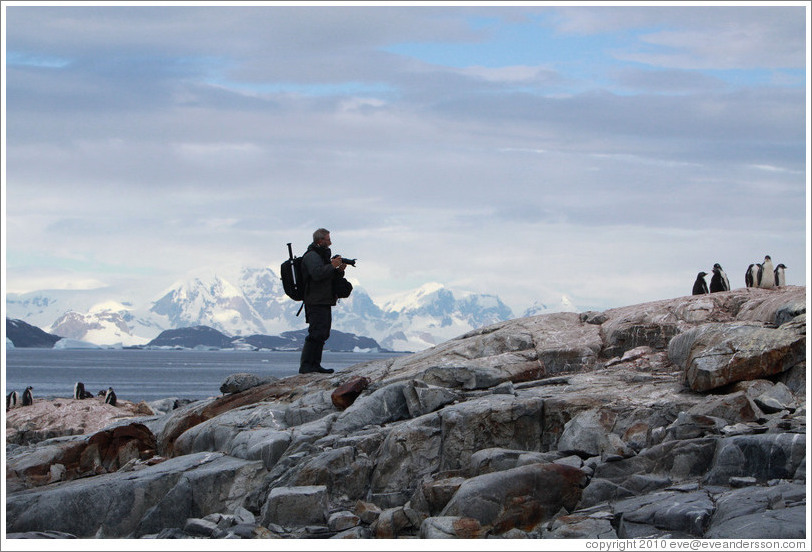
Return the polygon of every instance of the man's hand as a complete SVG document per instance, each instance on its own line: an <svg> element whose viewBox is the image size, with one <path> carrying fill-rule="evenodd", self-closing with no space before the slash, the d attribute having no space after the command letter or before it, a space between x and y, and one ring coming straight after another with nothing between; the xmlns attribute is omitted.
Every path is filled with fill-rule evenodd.
<svg viewBox="0 0 812 552"><path fill-rule="evenodd" d="M336 256L331 259L331 263L333 267L337 269L342 271L345 270L345 269L347 265L345 264L340 256Z"/></svg>

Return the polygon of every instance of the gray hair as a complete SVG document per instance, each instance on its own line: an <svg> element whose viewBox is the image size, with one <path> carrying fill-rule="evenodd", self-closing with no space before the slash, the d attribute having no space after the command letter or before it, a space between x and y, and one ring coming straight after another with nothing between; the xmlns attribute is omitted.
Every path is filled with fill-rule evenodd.
<svg viewBox="0 0 812 552"><path fill-rule="evenodd" d="M318 228L313 234L313 242L316 243L323 239L324 239L330 234L329 230L322 228Z"/></svg>

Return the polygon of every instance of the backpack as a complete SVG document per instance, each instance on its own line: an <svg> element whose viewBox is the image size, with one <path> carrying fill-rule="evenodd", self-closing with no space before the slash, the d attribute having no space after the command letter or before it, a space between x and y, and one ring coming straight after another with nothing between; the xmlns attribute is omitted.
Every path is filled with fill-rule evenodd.
<svg viewBox="0 0 812 552"><path fill-rule="evenodd" d="M294 257L292 250L291 243L288 243L289 258L282 263L280 270L283 287L285 294L290 298L296 301L303 301L305 293L305 285L304 276L302 270L302 257Z"/></svg>

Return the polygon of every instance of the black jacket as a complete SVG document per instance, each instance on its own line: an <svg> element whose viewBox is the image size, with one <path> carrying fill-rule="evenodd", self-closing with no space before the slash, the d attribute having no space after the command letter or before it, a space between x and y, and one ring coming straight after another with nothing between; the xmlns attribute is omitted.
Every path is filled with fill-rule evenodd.
<svg viewBox="0 0 812 552"><path fill-rule="evenodd" d="M326 247L321 247L312 242L301 260L306 284L304 302L309 305L336 305L336 298L333 291L333 278L341 272L331 265L331 250Z"/></svg>

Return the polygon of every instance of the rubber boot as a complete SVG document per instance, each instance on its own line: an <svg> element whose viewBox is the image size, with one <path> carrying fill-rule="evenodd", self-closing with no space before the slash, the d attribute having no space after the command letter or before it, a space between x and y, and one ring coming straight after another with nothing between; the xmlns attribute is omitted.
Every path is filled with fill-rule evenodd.
<svg viewBox="0 0 812 552"><path fill-rule="evenodd" d="M317 366L315 363L315 350L314 343L306 339L302 351L299 372L300 374L316 372L315 367Z"/></svg>
<svg viewBox="0 0 812 552"><path fill-rule="evenodd" d="M321 367L321 362L323 351L323 343L314 346L314 359L313 361L314 371L318 373L325 373L327 374L334 373L334 369L329 369Z"/></svg>
<svg viewBox="0 0 812 552"><path fill-rule="evenodd" d="M331 368L324 368L321 364L321 355L324 350L324 343L320 343L319 345L315 347L314 359L313 360L313 365L316 369L319 374L331 374L336 371Z"/></svg>

